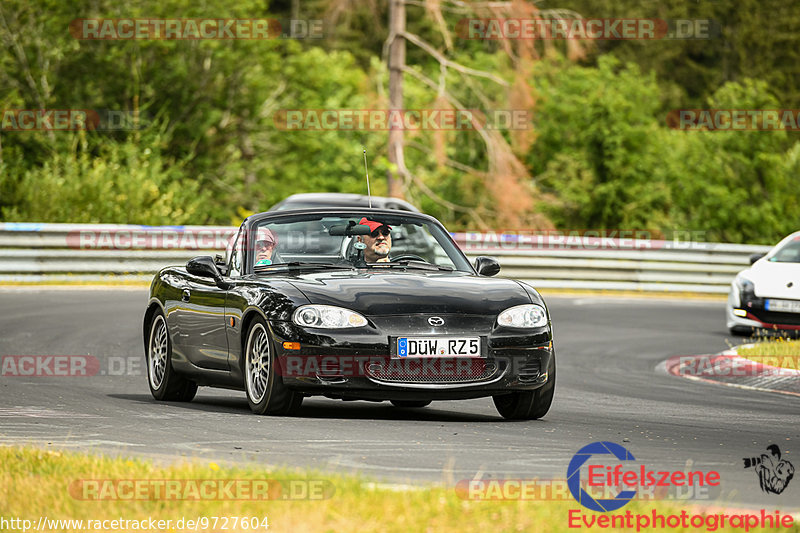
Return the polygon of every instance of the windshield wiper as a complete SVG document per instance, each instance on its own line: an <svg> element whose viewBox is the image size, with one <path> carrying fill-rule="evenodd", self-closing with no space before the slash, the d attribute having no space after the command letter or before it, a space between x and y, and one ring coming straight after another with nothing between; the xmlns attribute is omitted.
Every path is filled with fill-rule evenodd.
<svg viewBox="0 0 800 533"><path fill-rule="evenodd" d="M423 261L413 260L403 260L401 261L393 261L381 263L374 263L367 265L371 267L383 267L390 268L395 267L412 268L435 271L453 271L454 269L448 266L443 266Z"/></svg>
<svg viewBox="0 0 800 533"><path fill-rule="evenodd" d="M294 261L286 263L279 263L267 265L258 265L253 268L257 271L268 271L274 269L305 269L310 268L333 269L344 269L351 270L355 268L352 265L337 263L314 262L300 261Z"/></svg>

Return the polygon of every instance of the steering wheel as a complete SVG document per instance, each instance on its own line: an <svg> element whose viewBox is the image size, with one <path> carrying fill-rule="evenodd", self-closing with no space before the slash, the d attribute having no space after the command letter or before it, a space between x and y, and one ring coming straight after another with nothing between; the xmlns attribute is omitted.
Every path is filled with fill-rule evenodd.
<svg viewBox="0 0 800 533"><path fill-rule="evenodd" d="M413 260L428 263L428 261L421 257L417 255L413 254L405 254L394 258L390 258L390 262L400 261L405 260Z"/></svg>

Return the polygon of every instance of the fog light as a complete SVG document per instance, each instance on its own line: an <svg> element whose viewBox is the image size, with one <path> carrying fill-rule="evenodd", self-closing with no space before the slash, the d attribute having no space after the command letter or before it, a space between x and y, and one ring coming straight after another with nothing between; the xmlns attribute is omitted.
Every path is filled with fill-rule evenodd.
<svg viewBox="0 0 800 533"><path fill-rule="evenodd" d="M735 316L742 317L746 317L747 313L747 311L743 309L733 309L733 313Z"/></svg>

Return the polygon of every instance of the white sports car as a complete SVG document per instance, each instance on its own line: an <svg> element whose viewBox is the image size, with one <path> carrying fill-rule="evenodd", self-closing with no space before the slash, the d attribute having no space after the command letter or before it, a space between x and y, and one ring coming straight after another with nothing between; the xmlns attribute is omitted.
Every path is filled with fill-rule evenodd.
<svg viewBox="0 0 800 533"><path fill-rule="evenodd" d="M765 254L754 254L751 258L751 267L740 272L732 282L726 311L727 325L731 333L739 335L751 334L755 328L784 331L800 330L800 231L790 234Z"/></svg>

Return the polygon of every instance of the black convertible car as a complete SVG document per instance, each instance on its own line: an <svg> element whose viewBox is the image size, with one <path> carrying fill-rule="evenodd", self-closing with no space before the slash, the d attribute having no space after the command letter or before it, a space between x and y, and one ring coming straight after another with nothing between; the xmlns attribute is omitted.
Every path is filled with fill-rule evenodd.
<svg viewBox="0 0 800 533"><path fill-rule="evenodd" d="M507 419L536 419L548 413L554 393L556 364L549 313L536 289L515 280L490 278L500 270L496 260L478 256L473 267L442 225L429 215L393 210L353 208L271 212L248 217L230 242L225 258L195 257L184 266L161 269L152 282L143 327L148 380L152 394L157 400L191 401L200 385L244 390L252 411L259 414L287 414L299 407L304 397L317 395L346 400L390 401L398 407L424 407L434 400L453 400L492 396L498 412Z"/></svg>

